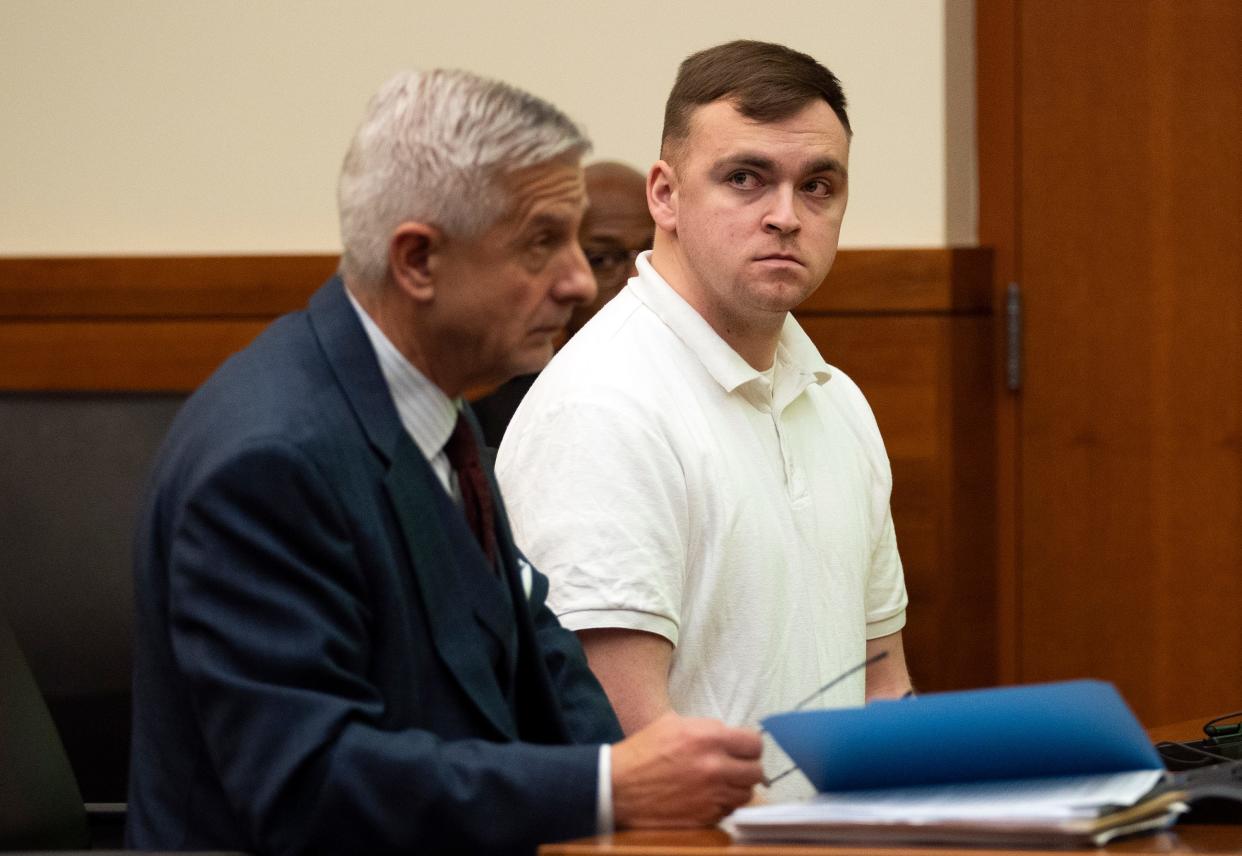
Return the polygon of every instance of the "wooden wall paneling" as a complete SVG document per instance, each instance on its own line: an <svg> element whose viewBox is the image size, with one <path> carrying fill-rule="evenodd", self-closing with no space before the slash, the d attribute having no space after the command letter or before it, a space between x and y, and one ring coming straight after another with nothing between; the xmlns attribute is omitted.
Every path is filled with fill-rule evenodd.
<svg viewBox="0 0 1242 856"><path fill-rule="evenodd" d="M0 319L29 318L203 317L273 317L302 307L314 290L334 272L339 257L327 254L298 256L31 257L0 258Z"/></svg>
<svg viewBox="0 0 1242 856"><path fill-rule="evenodd" d="M832 270L823 284L798 309L798 314L868 312L989 312L993 302L991 288L992 252L976 248L929 248L925 249L842 250L838 254Z"/></svg>
<svg viewBox="0 0 1242 856"><path fill-rule="evenodd" d="M995 315L950 318L943 333L946 366L941 383L947 386L948 418L940 476L952 493L944 514L948 543L940 575L954 580L948 595L940 600L938 614L950 623L946 629L952 643L948 655L953 662L945 667L952 675L954 688L990 686L1001 680L998 640L1001 630L997 608L999 588L997 522L997 440L995 378Z"/></svg>
<svg viewBox="0 0 1242 856"><path fill-rule="evenodd" d="M303 307L311 294L335 269L338 257L330 255L303 256L19 258L0 259L0 390L21 391L142 392L190 392L226 358L241 348L278 315Z"/></svg>
<svg viewBox="0 0 1242 856"><path fill-rule="evenodd" d="M993 325L996 452L995 460L998 678L1004 684L1018 681L1020 654L1020 569L1018 560L1019 530L1019 409L1017 393L1008 389L1006 373L1007 331L1004 310L1009 283L1018 282L1018 229L1020 178L1017 163L1019 132L1017 119L1018 79L1018 25L1017 0L975 0L977 132L978 143L979 241L994 252L993 304L997 309L997 323Z"/></svg>
<svg viewBox="0 0 1242 856"><path fill-rule="evenodd" d="M1222 2L1126 3L1047 0L1020 5L1020 275L1027 292L1027 376L1022 398L1020 678L1030 681L1092 676L1114 680L1145 722L1173 721L1238 706L1242 659L1224 653L1242 650L1242 572L1242 258L1236 250L1242 211L1242 5Z"/></svg>
<svg viewBox="0 0 1242 856"><path fill-rule="evenodd" d="M188 392L199 386L224 359L244 347L269 323L270 319L199 320L176 318L155 320L25 321L0 323L0 357L4 391L145 392Z"/></svg>
<svg viewBox="0 0 1242 856"><path fill-rule="evenodd" d="M190 391L228 356L278 315L303 307L313 292L336 268L336 255L298 256L83 258L0 258L0 390L112 391L141 390ZM903 249L899 250L842 250L828 284L807 302L808 311L977 311L990 304L986 271L991 263L988 252L969 249Z"/></svg>
<svg viewBox="0 0 1242 856"><path fill-rule="evenodd" d="M1242 228L1242 6L1201 0L1180 7L1158 3L1153 8L1151 45L1153 122L1151 146L1155 232L1165 239L1152 242L1153 310L1154 393L1153 438L1159 450L1154 483L1162 498L1156 523L1160 539L1155 557L1159 607L1155 615L1156 665L1164 677L1156 687L1154 705L1160 722L1195 715L1206 709L1222 712L1242 708L1242 657L1220 658L1221 651L1242 651L1242 624L1236 612L1242 601L1242 254L1237 245Z"/></svg>

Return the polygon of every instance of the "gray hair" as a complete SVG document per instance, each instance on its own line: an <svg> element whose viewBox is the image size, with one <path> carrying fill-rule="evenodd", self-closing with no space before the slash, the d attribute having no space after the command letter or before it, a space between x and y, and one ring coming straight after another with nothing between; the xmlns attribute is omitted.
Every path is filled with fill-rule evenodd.
<svg viewBox="0 0 1242 856"><path fill-rule="evenodd" d="M507 213L510 202L500 180L512 172L563 157L581 158L590 148L590 142L574 122L550 103L507 84L458 70L403 71L384 84L372 99L344 160L338 186L338 202L343 251L341 273L358 284L378 284L387 277L389 240L394 229L403 222L416 221L434 225L448 235L469 240L479 236Z"/></svg>

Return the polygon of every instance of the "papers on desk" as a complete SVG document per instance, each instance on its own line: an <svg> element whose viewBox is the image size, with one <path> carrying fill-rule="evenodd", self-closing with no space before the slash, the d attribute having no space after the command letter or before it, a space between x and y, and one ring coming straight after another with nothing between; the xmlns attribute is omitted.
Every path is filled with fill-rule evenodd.
<svg viewBox="0 0 1242 856"><path fill-rule="evenodd" d="M1121 835L1169 826L1185 808L1180 792L1151 793L1163 776L1158 770L1138 773L1039 780L993 781L976 785L955 785L820 795L807 802L742 808L732 815L726 826L740 840L751 842L798 841L822 842L835 840L898 844L923 842L994 845L1101 844Z"/></svg>
<svg viewBox="0 0 1242 856"><path fill-rule="evenodd" d="M1139 725L1112 685L1091 681L929 695L897 702L878 702L861 709L780 714L764 721L764 726L822 793L808 802L743 808L734 813L725 824L735 836L744 841L862 841L876 843L943 842L999 845L1100 844L1123 834L1168 826L1185 807L1181 794L1166 787L1163 765Z"/></svg>

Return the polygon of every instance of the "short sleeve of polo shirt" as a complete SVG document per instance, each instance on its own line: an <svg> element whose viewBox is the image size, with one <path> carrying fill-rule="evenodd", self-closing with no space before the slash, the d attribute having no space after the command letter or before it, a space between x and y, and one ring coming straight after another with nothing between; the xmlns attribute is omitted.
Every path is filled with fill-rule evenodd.
<svg viewBox="0 0 1242 856"><path fill-rule="evenodd" d="M907 597L904 581L903 567L898 553L894 526L890 512L886 507L878 541L875 546L866 585L866 638L870 640L889 635L902 629L905 625Z"/></svg>
<svg viewBox="0 0 1242 856"><path fill-rule="evenodd" d="M833 380L847 405L853 423L876 475L877 488L873 491L870 510L874 535L872 554L865 583L866 639L875 639L895 633L904 627L908 600L890 505L892 481L891 467L879 428L872 410L858 386L842 372L835 370Z"/></svg>
<svg viewBox="0 0 1242 856"><path fill-rule="evenodd" d="M652 632L678 645L689 525L687 491L680 465L666 440L647 422L621 404L588 400L562 400L540 409L536 417L523 420L520 433L506 435L497 460L497 469L517 544L551 582L548 603L564 626L572 630L619 628Z"/></svg>

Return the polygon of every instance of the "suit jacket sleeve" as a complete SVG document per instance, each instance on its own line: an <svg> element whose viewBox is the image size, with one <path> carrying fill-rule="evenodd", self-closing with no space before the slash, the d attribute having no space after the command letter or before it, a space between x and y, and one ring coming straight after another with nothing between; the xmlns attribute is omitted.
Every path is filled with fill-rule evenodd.
<svg viewBox="0 0 1242 856"><path fill-rule="evenodd" d="M255 848L268 852L420 852L533 850L537 842L594 833L598 746L548 746L467 739L446 741L427 729L393 729L383 724L384 699L367 677L370 648L366 572L359 564L340 498L311 458L288 441L275 440L255 443L208 473L178 498L169 525L170 631L173 654L188 686L211 765L233 809L252 831ZM550 654L558 685L571 686L581 680L572 653ZM577 695L567 688L568 709L578 707Z"/></svg>
<svg viewBox="0 0 1242 856"><path fill-rule="evenodd" d="M574 743L615 743L623 738L621 727L603 689L589 668L584 652L576 635L563 627L545 603L548 589L548 578L532 568L532 587L530 601L536 638L560 704L568 731Z"/></svg>

